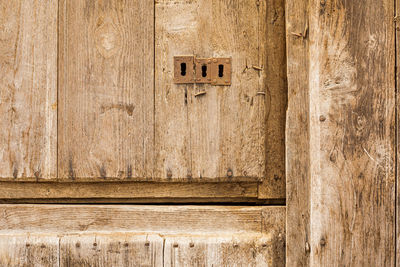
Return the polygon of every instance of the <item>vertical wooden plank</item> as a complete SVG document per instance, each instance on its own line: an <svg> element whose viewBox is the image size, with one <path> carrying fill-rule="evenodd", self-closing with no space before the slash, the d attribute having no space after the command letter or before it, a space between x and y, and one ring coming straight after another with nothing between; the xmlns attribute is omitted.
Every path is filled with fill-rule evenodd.
<svg viewBox="0 0 400 267"><path fill-rule="evenodd" d="M395 128L396 134L396 171L396 185L395 208L395 221L396 225L395 227L396 231L395 236L395 260L396 258L395 266L400 266L400 233L399 229L400 225L400 219L399 210L400 206L399 201L399 184L400 162L399 143L400 133L399 129L400 121L399 108L400 98L398 88L400 88L400 70L399 66L400 58L400 22L400 0L395 0L395 19L394 17L395 25L395 50L396 56L395 61L396 71L395 75L396 75L396 120Z"/></svg>
<svg viewBox="0 0 400 267"><path fill-rule="evenodd" d="M57 139L56 135L57 99L57 1L1 1L0 6L0 138L0 178L24 179L55 178L57 169L56 162L56 151Z"/></svg>
<svg viewBox="0 0 400 267"><path fill-rule="evenodd" d="M265 72L257 68L263 65L262 59L265 52L265 46L260 44L260 24L266 21L260 17L265 13L259 10L265 6L265 1L217 1L213 0L175 1L162 0L156 2L156 89L156 126L156 150L160 151L156 158L156 168L155 172L157 177L177 179L182 178L198 178L224 179L238 177L261 179L265 172L264 132L265 128L265 93L263 87ZM177 85L173 83L173 58L177 55L194 55L199 58L220 57L232 57L232 86L190 85Z"/></svg>
<svg viewBox="0 0 400 267"><path fill-rule="evenodd" d="M394 220L395 152L394 139L395 107L394 44L393 1L327 1L323 3L313 0L310 6L315 7L310 14L310 38L315 41L310 46L310 118L311 192L311 207L312 217L310 226L311 232L311 263L315 266L330 264L339 265L356 265L394 266Z"/></svg>
<svg viewBox="0 0 400 267"><path fill-rule="evenodd" d="M177 55L193 55L191 44L195 19L194 13L196 8L195 5L185 4L184 1L170 1L162 0L155 3L155 117L155 157L154 176L164 178L185 178L191 173L190 148L190 129L188 123L188 91L193 90L193 86L184 84L180 85L173 84L173 56Z"/></svg>
<svg viewBox="0 0 400 267"><path fill-rule="evenodd" d="M287 79L286 52L285 19L285 1L281 0L268 0L261 10L267 13L265 16L261 16L262 21L265 17L265 22L260 30L260 45L265 45L265 53L260 55L263 59L266 79L264 87L266 91L265 104L266 109L265 138L266 173L263 182L259 187L259 198L269 198L282 199L286 197L285 160L285 126L287 103Z"/></svg>
<svg viewBox="0 0 400 267"><path fill-rule="evenodd" d="M286 123L286 187L287 191L286 195L287 211L287 232L286 262L287 266L309 266L310 240L310 159L309 129L308 66L308 0L286 0L286 18L287 62L288 98L288 105Z"/></svg>
<svg viewBox="0 0 400 267"><path fill-rule="evenodd" d="M59 266L59 239L56 235L51 236L41 235L8 235L4 236L0 236L0 266L27 266L44 267Z"/></svg>
<svg viewBox="0 0 400 267"><path fill-rule="evenodd" d="M288 1L288 51L294 52L293 48L310 40L308 54L288 53L289 87L289 118L304 116L304 124L308 125L309 135L302 135L303 144L299 147L304 150L305 159L309 160L308 170L300 171L294 163L299 163L293 141L301 134L301 124L288 125L288 203L288 263L296 265L300 262L313 266L393 266L395 255L394 221L395 185L395 86L393 1L326 1L312 0L306 1ZM299 86L292 83L300 77L308 82L300 84L304 93L301 100L309 105L304 108L293 109L292 93ZM309 22L309 35L299 20L299 2L308 10ZM290 70L300 68L304 73L295 73ZM301 247L309 239L309 244ZM302 181L303 173L307 179ZM304 191L304 195L297 194ZM291 16L297 13L298 17Z"/></svg>
<svg viewBox="0 0 400 267"><path fill-rule="evenodd" d="M62 237L60 243L60 266L66 266L136 266L162 266L163 262L163 239L155 235L139 235L119 233L111 234L81 235L74 235Z"/></svg>
<svg viewBox="0 0 400 267"><path fill-rule="evenodd" d="M154 1L118 1L114 0L100 1L68 1L62 0L60 6L60 14L59 93L59 175L61 179L110 178L125 179L151 177L153 164L153 140L154 92L153 88L154 32L153 26L154 20Z"/></svg>

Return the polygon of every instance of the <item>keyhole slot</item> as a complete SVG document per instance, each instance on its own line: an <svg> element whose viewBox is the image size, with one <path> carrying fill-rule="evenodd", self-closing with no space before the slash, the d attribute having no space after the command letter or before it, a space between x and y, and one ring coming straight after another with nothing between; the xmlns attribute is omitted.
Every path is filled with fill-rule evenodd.
<svg viewBox="0 0 400 267"><path fill-rule="evenodd" d="M219 64L218 67L218 77L222 78L224 75L224 65L223 64Z"/></svg>
<svg viewBox="0 0 400 267"><path fill-rule="evenodd" d="M186 76L186 67L187 69L186 63L182 63L180 64L181 70L181 76Z"/></svg>
<svg viewBox="0 0 400 267"><path fill-rule="evenodd" d="M207 65L202 65L202 69L201 67L202 73L202 77L207 77Z"/></svg>

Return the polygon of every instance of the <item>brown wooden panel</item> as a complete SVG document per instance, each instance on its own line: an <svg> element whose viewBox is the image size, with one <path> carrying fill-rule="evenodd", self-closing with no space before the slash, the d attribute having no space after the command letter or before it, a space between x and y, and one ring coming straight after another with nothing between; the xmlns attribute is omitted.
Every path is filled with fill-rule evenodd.
<svg viewBox="0 0 400 267"><path fill-rule="evenodd" d="M0 178L8 178L17 179L23 177L29 177L34 179L43 178L54 178L57 174L56 152L57 104L57 1L1 1L0 6Z"/></svg>
<svg viewBox="0 0 400 267"><path fill-rule="evenodd" d="M103 234L83 235L74 235L62 237L60 241L60 266L119 266L123 267L128 266L163 266L163 238L157 235L139 235L119 233L114 233L107 235Z"/></svg>
<svg viewBox="0 0 400 267"><path fill-rule="evenodd" d="M55 267L59 266L59 238L55 235L43 235L32 234L28 235L16 235L0 236L0 266L32 266Z"/></svg>
<svg viewBox="0 0 400 267"><path fill-rule="evenodd" d="M395 256L394 220L395 212L395 83L394 24L393 20L394 6L392 1L292 1L288 1L288 19L287 24L289 95L289 105L287 130L288 144L287 152L288 162L288 200L288 266L394 266Z"/></svg>
<svg viewBox="0 0 400 267"><path fill-rule="evenodd" d="M131 179L138 177L152 177L153 157L153 136L154 94L153 85L154 35L153 26L154 18L153 9L154 1L149 0L119 1L114 0L104 1L60 1L59 54L59 149L58 153L59 179L99 178L104 180L108 178Z"/></svg>
<svg viewBox="0 0 400 267"><path fill-rule="evenodd" d="M235 177L251 178L255 180L263 178L265 171L265 90L264 86L265 72L262 67L265 56L265 46L261 44L261 30L265 21L265 0L227 1L214 0L178 1L161 0L156 2L155 12L156 28L155 36L156 46L155 63L155 141L156 157L155 176L170 179L193 179L204 178L217 179ZM198 57L232 57L232 86L214 86L207 84L178 85L173 83L173 56L194 55Z"/></svg>

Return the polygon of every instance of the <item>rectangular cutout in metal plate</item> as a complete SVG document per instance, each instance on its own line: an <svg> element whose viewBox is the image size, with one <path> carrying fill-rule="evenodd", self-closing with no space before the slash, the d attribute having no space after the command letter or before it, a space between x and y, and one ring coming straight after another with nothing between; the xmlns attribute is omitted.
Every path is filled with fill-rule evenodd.
<svg viewBox="0 0 400 267"><path fill-rule="evenodd" d="M212 59L208 58L196 58L195 61L195 82L198 83L211 83L212 79L211 75L211 71Z"/></svg>
<svg viewBox="0 0 400 267"><path fill-rule="evenodd" d="M212 81L212 85L231 85L232 68L231 63L232 62L231 58L215 58L212 60L211 73Z"/></svg>
<svg viewBox="0 0 400 267"><path fill-rule="evenodd" d="M174 59L174 83L181 84L189 83L193 83L195 82L194 77L194 57L192 56L175 56Z"/></svg>

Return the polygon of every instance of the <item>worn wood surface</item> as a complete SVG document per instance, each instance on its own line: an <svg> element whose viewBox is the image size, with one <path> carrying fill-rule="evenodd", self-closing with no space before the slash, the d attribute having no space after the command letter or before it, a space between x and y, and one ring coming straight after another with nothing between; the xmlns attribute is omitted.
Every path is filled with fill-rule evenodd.
<svg viewBox="0 0 400 267"><path fill-rule="evenodd" d="M289 104L287 129L288 187L287 203L288 245L287 265L292 266L393 266L395 254L394 220L395 210L395 130L394 115L395 79L393 1L292 1L287 3L287 25Z"/></svg>
<svg viewBox="0 0 400 267"><path fill-rule="evenodd" d="M178 1L161 0L156 2L155 15L155 39L156 43L155 62L155 141L156 157L155 176L173 179L183 178L188 179L205 178L250 177L261 180L265 172L265 103L264 86L265 74L264 70L257 70L252 66L264 67L265 47L262 43L261 30L265 21L265 1L218 1L212 0ZM232 57L232 86L190 85L177 85L173 83L173 59L174 55L194 55L201 58L214 57ZM204 91L206 94L196 95Z"/></svg>
<svg viewBox="0 0 400 267"><path fill-rule="evenodd" d="M163 266L163 238L157 235L144 235L117 233L106 235L100 235L96 234L90 235L73 235L60 238L60 266L85 266L89 267L94 266L119 266L123 267L128 266Z"/></svg>
<svg viewBox="0 0 400 267"><path fill-rule="evenodd" d="M251 232L262 233L267 220L275 221L276 227L272 223L268 228L282 227L283 223L285 207L239 207L199 206L152 206L118 205L0 205L0 214L4 214L0 219L1 228L0 234L10 234L14 232L45 232L70 233L83 231L87 232L122 231L174 233L189 232L193 234L209 232L216 232L220 233L229 232Z"/></svg>
<svg viewBox="0 0 400 267"><path fill-rule="evenodd" d="M0 178L17 179L28 177L33 179L42 178L54 178L57 174L56 151L57 105L57 1L27 1L1 1L0 6L0 153Z"/></svg>
<svg viewBox="0 0 400 267"><path fill-rule="evenodd" d="M285 22L285 1L281 0L267 0L264 8L266 13L266 19L265 23L259 25L264 27L260 29L260 46L265 45L265 53L263 61L266 77L264 86L266 94L265 101L266 112L265 141L266 170L264 179L259 188L259 198L279 198L283 199L286 197L285 160L285 126L287 102L287 78L286 55Z"/></svg>
<svg viewBox="0 0 400 267"><path fill-rule="evenodd" d="M59 179L105 179L109 178L130 179L137 177L152 177L153 154L154 74L153 70L154 58L154 13L154 1L115 1L68 1L62 0L60 4L59 45L59 76L58 153Z"/></svg>
<svg viewBox="0 0 400 267"><path fill-rule="evenodd" d="M59 266L59 238L55 235L47 235L24 234L20 235L10 235L0 236L0 266L9 267L25 266L46 267L53 267Z"/></svg>

